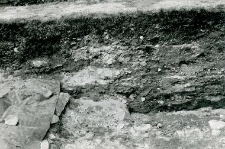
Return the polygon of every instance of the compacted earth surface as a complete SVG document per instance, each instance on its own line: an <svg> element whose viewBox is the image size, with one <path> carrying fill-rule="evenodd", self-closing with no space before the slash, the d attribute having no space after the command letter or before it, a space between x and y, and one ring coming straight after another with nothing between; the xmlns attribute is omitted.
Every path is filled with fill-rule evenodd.
<svg viewBox="0 0 225 149"><path fill-rule="evenodd" d="M4 149L153 149L225 149L225 25L225 12L224 1L186 1L182 0L140 1L129 0L125 1L101 1L56 2L36 5L20 6L8 6L0 7L0 142L0 146Z"/></svg>

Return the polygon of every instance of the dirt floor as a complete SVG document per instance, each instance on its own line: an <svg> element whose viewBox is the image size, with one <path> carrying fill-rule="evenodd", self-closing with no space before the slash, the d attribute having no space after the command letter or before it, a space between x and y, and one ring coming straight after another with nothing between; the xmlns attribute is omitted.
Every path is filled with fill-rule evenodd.
<svg viewBox="0 0 225 149"><path fill-rule="evenodd" d="M60 96L59 101L65 99L69 101L59 118L51 125L42 142L38 144L41 149L223 149L225 145L225 101L225 18L224 1L173 0L137 1L129 0L125 1L114 0L106 2L91 1L57 2L37 5L0 8L0 88L0 105L3 100L14 98L14 92L20 92L20 88L16 89L17 82L28 82L32 80L49 80L44 82L58 82L57 91L51 98L60 93L67 96ZM4 143L4 137L0 137L0 145ZM0 106L0 114L4 112L5 108ZM0 133L2 131L1 127L5 124L0 122ZM14 137L13 143L20 140ZM24 125L19 123L15 128ZM42 95L47 94L42 89ZM25 141L33 143L29 139Z"/></svg>

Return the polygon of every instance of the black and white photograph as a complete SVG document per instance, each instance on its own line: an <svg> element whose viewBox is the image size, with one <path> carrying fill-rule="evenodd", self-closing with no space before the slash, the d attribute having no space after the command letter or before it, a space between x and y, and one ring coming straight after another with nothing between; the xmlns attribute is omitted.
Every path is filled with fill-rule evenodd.
<svg viewBox="0 0 225 149"><path fill-rule="evenodd" d="M0 0L0 149L225 149L225 0Z"/></svg>

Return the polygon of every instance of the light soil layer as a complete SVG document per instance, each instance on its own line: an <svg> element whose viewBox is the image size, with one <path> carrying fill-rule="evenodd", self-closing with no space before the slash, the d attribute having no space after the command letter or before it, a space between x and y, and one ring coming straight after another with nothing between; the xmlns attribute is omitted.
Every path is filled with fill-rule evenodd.
<svg viewBox="0 0 225 149"><path fill-rule="evenodd" d="M73 105L66 109L65 113L62 117L61 121L62 125L61 129L58 134L53 128L49 133L48 136L55 136L54 139L49 138L49 142L53 144L53 146L57 145L64 149L141 149L199 149L220 149L224 148L224 130L225 126L224 117L225 111L222 109L213 110L209 108L201 109L193 111L164 112L145 114L134 113L130 115L125 108L124 99L120 97L116 97L104 96L102 101L96 102L87 98L82 98L76 101Z"/></svg>
<svg viewBox="0 0 225 149"><path fill-rule="evenodd" d="M199 0L137 0L139 1L133 0L125 0L127 1L120 0L106 1L100 2L96 1L96 2L82 0L79 0L75 2L60 2L44 4L28 6L10 7L0 7L0 21L8 21L17 19L36 20L36 19L41 20L52 20L67 16L77 17L80 16L84 16L92 14L96 14L101 17L104 14L109 14L130 13L140 11L158 11L161 9L176 9L185 8L187 9L199 7L208 8L214 8L219 6L224 10L225 0L203 0L205 1Z"/></svg>

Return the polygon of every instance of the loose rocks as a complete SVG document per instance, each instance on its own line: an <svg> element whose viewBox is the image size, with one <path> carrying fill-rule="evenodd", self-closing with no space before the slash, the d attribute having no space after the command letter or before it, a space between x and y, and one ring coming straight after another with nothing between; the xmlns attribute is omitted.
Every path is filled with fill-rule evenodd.
<svg viewBox="0 0 225 149"><path fill-rule="evenodd" d="M3 106L8 104L8 107L2 115L1 119L5 121L5 123L0 123L0 134L1 132L0 143L1 149L13 149L19 146L24 149L32 148L33 149L40 149L40 142L44 137L50 126L51 121L53 117L60 90L60 85L58 81L47 80L37 79L30 79L26 80L18 80L13 83L9 84L12 89L1 98L0 99L2 101Z"/></svg>

